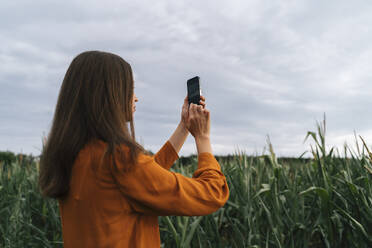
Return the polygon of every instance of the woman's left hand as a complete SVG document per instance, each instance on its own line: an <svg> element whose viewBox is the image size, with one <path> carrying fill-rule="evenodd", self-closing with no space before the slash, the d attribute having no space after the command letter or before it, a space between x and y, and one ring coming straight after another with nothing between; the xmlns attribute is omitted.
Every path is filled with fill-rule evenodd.
<svg viewBox="0 0 372 248"><path fill-rule="evenodd" d="M188 96L186 96L184 100L184 103L182 107L181 120L181 122L186 129L186 123L188 116L189 105L188 100ZM200 104L201 104L203 109L204 109L206 104L205 103L205 97L201 95L200 98Z"/></svg>

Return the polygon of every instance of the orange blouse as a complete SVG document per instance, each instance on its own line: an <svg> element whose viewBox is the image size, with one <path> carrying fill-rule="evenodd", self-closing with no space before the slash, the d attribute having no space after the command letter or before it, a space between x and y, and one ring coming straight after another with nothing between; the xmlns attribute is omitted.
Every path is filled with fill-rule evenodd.
<svg viewBox="0 0 372 248"><path fill-rule="evenodd" d="M159 248L161 244L158 221L158 216L176 215L181 216L199 216L211 214L223 206L229 198L229 189L224 175L221 171L220 165L212 154L206 152L198 155L198 167L191 178L169 170L179 156L168 140L155 155L151 156L141 153L138 158L138 162L130 172L125 173L121 170L125 162L115 159L120 172L109 169L106 162L100 166L99 162L107 144L99 139L86 145L79 153L72 170L69 194L64 200L58 200L62 225L64 248L77 247L100 247L121 248L128 247ZM129 148L123 146L122 149L128 152Z"/></svg>

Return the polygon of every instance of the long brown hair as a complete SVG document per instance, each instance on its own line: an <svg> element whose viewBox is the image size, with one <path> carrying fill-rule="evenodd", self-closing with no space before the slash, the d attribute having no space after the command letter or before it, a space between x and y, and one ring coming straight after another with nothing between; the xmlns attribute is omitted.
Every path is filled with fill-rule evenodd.
<svg viewBox="0 0 372 248"><path fill-rule="evenodd" d="M41 153L39 179L38 183L43 197L62 199L68 194L72 168L75 160L81 149L93 139L98 139L108 144L103 156L111 155L114 166L117 170L114 154L122 144L130 148L130 161L135 162L140 152L148 153L145 149L135 141L135 134L133 121L132 104L134 92L134 82L131 66L119 56L111 53L96 51L87 51L80 54L73 59L65 75L59 94L51 129ZM127 125L129 121L131 132L130 134Z"/></svg>

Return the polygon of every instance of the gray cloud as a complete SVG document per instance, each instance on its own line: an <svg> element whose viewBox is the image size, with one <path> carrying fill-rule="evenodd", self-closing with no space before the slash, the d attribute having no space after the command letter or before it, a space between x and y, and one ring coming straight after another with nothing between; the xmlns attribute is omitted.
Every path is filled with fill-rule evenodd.
<svg viewBox="0 0 372 248"><path fill-rule="evenodd" d="M61 2L36 0L32 2L26 1L8 1L0 7L0 35L2 42L0 49L0 123L0 150L12 150L38 154L41 147L41 134L49 131L60 86L69 63L79 53L86 50L102 50L117 53L131 64L135 73L136 94L139 99L135 116L136 133L139 140L146 148L156 151L171 135L179 121L181 106L186 93L186 80L195 75L200 75L202 90L207 99L207 106L211 111L211 137L215 154L234 153L237 148L244 149L249 153L261 153L266 143L266 135L270 136L277 154L283 156L297 156L310 147L302 142L308 130L315 130L315 120L321 120L326 111L329 143L341 147L346 138L352 144L353 129L366 138L372 137L371 121L367 112L371 102L369 95L371 77L369 71L372 55L369 29L372 19L369 14L372 6L366 2L330 1L230 1L226 2L206 1L191 2L181 1L69 1ZM191 135L181 150L181 156L197 152Z"/></svg>

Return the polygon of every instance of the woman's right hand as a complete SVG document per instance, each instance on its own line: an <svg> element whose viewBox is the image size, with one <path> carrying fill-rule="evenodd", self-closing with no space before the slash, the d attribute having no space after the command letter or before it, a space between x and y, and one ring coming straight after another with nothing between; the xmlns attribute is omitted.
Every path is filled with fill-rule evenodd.
<svg viewBox="0 0 372 248"><path fill-rule="evenodd" d="M188 116L186 124L186 126L189 131L194 137L195 139L202 138L210 138L210 114L209 110L205 109L202 105L198 105L191 103L188 112Z"/></svg>

